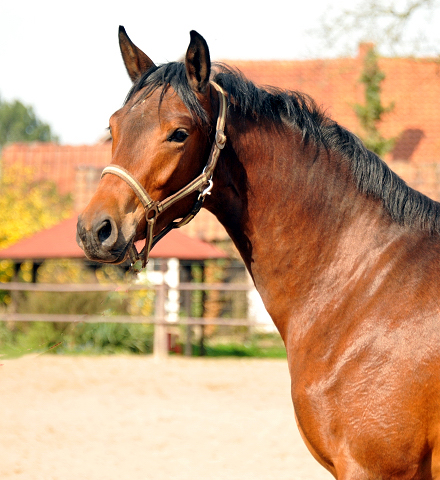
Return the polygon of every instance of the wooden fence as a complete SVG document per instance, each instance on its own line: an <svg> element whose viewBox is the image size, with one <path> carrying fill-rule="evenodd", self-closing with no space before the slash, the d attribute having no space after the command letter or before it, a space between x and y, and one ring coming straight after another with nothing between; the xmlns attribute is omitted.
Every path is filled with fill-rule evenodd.
<svg viewBox="0 0 440 480"><path fill-rule="evenodd" d="M14 292L20 291L45 292L106 292L110 293L119 292L123 293L137 291L156 291L154 316L115 315L59 314L50 314L16 313L0 312L0 321L28 322L33 321L62 322L76 323L80 322L93 323L146 323L154 325L154 356L159 359L168 356L169 327L178 325L197 326L217 325L230 326L245 326L249 327L256 326L255 322L247 319L237 318L210 318L180 317L175 321L167 321L166 302L167 292L171 289L165 282L157 285L126 284L122 285L110 284L54 284L10 282L0 284L0 290ZM180 292L203 291L248 291L252 289L252 285L243 283L239 284L223 283L212 284L204 283L181 283L172 289Z"/></svg>

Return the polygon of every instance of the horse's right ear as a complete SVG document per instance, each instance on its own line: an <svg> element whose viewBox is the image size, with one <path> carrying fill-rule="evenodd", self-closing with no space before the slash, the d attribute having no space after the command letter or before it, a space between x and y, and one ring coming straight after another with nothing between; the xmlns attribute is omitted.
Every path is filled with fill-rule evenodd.
<svg viewBox="0 0 440 480"><path fill-rule="evenodd" d="M126 69L133 83L137 81L141 76L144 73L154 66L154 62L130 40L123 26L119 26L119 43L121 52Z"/></svg>

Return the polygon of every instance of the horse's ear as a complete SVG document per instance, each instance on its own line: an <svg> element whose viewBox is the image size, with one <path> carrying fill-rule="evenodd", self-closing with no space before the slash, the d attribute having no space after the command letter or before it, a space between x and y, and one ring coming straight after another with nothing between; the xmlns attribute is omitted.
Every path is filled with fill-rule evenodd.
<svg viewBox="0 0 440 480"><path fill-rule="evenodd" d="M119 44L124 63L132 82L136 82L140 77L144 73L154 66L154 62L130 40L123 26L119 26Z"/></svg>
<svg viewBox="0 0 440 480"><path fill-rule="evenodd" d="M186 72L187 80L193 91L197 92L204 93L208 84L211 70L211 65L208 45L203 37L195 31L190 31L191 40L185 58Z"/></svg>

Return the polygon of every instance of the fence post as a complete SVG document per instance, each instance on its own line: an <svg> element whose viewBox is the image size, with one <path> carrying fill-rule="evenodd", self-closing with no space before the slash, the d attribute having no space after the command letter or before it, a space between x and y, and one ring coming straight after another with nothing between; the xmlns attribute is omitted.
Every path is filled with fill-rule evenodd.
<svg viewBox="0 0 440 480"><path fill-rule="evenodd" d="M158 361L163 360L168 357L168 349L167 326L165 325L166 317L166 309L165 309L167 290L165 276L167 267L166 260L160 258L160 268L162 275L162 281L157 291L156 300L155 316L154 337L153 353L154 359Z"/></svg>
<svg viewBox="0 0 440 480"><path fill-rule="evenodd" d="M193 326L188 323L185 328L186 333L185 346L184 352L185 356L192 356L192 340ZM184 310L188 318L192 317L191 316L191 290L187 290L183 292L184 297Z"/></svg>

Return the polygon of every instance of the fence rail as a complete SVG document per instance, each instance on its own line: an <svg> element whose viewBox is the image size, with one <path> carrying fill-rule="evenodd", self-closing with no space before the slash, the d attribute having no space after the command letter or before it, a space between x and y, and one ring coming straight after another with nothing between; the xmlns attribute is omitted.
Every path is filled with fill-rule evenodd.
<svg viewBox="0 0 440 480"><path fill-rule="evenodd" d="M172 326L175 325L199 325L206 326L210 325L221 326L256 326L255 322L244 319L224 318L210 318L188 317L181 317L176 321L172 321L163 320L153 317L122 315L109 316L99 315L54 314L27 314L5 313L0 313L0 321L11 321L24 322L43 321L54 322L77 323L137 323Z"/></svg>
<svg viewBox="0 0 440 480"><path fill-rule="evenodd" d="M21 291L66 293L79 292L113 292L156 291L156 315L147 317L136 315L95 315L73 314L39 314L28 313L22 314L16 313L0 312L0 321L15 322L30 322L35 321L77 323L136 323L151 324L155 326L154 339L154 355L159 358L167 356L168 332L166 328L179 325L188 326L237 326L254 327L259 324L251 320L240 318L222 318L180 317L173 321L166 320L165 300L168 290L176 290L181 292L202 291L221 291L230 292L249 291L254 287L247 283L234 284L226 283L181 283L176 287L170 287L165 282L158 285L124 284L60 284L38 283L10 282L0 284L0 291L16 292Z"/></svg>
<svg viewBox="0 0 440 480"><path fill-rule="evenodd" d="M28 291L51 292L113 292L118 291L123 292L149 290L156 291L162 288L171 289L182 291L248 291L254 288L252 285L243 283L238 284L222 283L181 283L176 287L170 287L166 284L152 285L128 284L61 284L39 283L9 282L7 283L0 283L0 291Z"/></svg>

